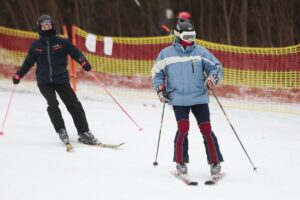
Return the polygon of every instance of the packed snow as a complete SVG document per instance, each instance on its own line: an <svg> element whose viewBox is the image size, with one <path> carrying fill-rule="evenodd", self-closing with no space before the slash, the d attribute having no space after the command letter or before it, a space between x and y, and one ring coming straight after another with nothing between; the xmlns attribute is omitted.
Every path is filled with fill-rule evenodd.
<svg viewBox="0 0 300 200"><path fill-rule="evenodd" d="M110 88L112 93L127 112L143 129L142 133L105 92L99 87L89 84L79 84L77 94L85 110L91 130L98 139L104 143L116 144L122 142L127 143L119 149L114 150L88 146L77 142L77 133L71 117L62 103L60 105L70 138L74 146L74 152L67 152L56 134L46 111L46 102L33 82L22 81L17 87L4 129L4 135L0 137L0 200L41 200L66 199L79 200L84 199L127 200L175 200L190 199L237 200L270 199L274 200L291 199L299 199L300 193L298 182L300 176L298 172L300 164L300 116L291 114L259 112L232 109L225 107L227 114L254 164L258 169L257 173L253 171L253 167L250 163L224 115L217 104L210 104L212 126L218 138L225 161L222 165L222 169L225 174L222 180L213 186L207 186L202 183L209 177L209 168L207 164L203 141L194 117L190 115L191 125L189 135L189 146L190 162L188 166L190 179L200 182L198 186L188 186L169 173L176 168L172 161L173 153L173 141L176 130L176 123L171 107L166 107L158 157L158 166L154 167L155 156L162 111L162 105L154 98L143 98L147 95L142 95L131 98L131 91L122 90L127 95L119 95L119 91ZM9 80L0 79L0 123L2 124L11 91L12 85Z"/></svg>

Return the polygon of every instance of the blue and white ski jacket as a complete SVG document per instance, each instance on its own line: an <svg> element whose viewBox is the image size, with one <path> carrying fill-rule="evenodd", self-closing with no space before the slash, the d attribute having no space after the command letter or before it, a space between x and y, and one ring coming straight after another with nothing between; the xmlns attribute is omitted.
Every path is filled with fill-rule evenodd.
<svg viewBox="0 0 300 200"><path fill-rule="evenodd" d="M166 84L169 100L169 104L175 106L190 106L192 105L209 103L209 98L207 89L205 85L205 81L206 77L204 73L208 75L217 75L219 81L222 77L222 65L219 60L206 49L198 45L194 44L184 49L180 43L176 42L170 46L165 48L160 52L152 69L152 84L155 89L162 84Z"/></svg>

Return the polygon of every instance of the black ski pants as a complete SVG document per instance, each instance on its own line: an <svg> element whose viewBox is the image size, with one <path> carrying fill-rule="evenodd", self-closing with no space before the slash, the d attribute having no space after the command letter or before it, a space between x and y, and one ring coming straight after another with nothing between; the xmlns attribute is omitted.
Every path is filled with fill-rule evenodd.
<svg viewBox="0 0 300 200"><path fill-rule="evenodd" d="M89 130L88 124L84 110L81 104L73 90L70 85L70 83L66 83L62 84L56 84L38 85L39 89L41 93L45 98L47 102L48 106L47 110L52 123L57 133L59 129L65 128L64 121L59 107L59 103L57 99L56 93L58 94L64 104L71 115L79 135L80 134Z"/></svg>

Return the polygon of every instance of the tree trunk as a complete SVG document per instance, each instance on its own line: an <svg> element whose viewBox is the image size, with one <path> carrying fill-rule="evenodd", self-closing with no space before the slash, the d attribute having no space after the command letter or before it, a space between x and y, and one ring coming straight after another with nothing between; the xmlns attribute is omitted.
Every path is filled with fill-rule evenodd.
<svg viewBox="0 0 300 200"><path fill-rule="evenodd" d="M240 20L242 36L242 42L243 46L247 46L248 44L247 32L248 20L247 22L248 18L248 0L243 0L242 2L241 15Z"/></svg>

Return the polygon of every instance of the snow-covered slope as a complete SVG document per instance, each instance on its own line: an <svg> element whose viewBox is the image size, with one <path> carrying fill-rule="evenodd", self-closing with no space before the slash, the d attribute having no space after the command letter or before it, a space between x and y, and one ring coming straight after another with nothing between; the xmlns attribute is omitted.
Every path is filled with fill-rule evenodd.
<svg viewBox="0 0 300 200"><path fill-rule="evenodd" d="M190 155L189 174L192 179L201 183L197 186L187 186L172 176L169 172L175 168L172 161L173 145L173 139L176 129L176 125L172 109L167 107L163 124L162 135L158 159L159 164L156 168L152 164L155 158L162 106L157 101L153 102L154 106L144 106L143 100L135 101L120 99L120 103L139 125L145 129L141 133L109 97L103 101L104 94L98 95L96 91L82 95L79 90L78 95L86 112L91 131L104 143L112 143L127 142L122 148L115 150L92 147L76 143L77 138L76 131L71 118L63 104L60 104L70 137L74 144L74 152L67 153L56 135L48 117L46 109L46 102L36 89L32 89L33 92L23 92L22 86L18 86L12 104L4 131L4 135L0 137L0 200L14 200L18 199L27 200L79 199L132 200L162 200L169 199L173 200L192 199L242 200L265 199L279 200L286 199L298 199L300 195L298 181L300 177L298 172L300 163L300 116L277 113L267 113L236 110L225 108L230 119L252 160L258 169L258 173L252 172L252 167L219 107L212 105L211 110L212 126L218 138L225 161L222 166L226 175L216 186L206 186L202 183L209 175L209 168L207 164L202 137L196 125L195 118L191 115L191 130L189 135L190 147ZM0 86L0 122L2 122L10 94L10 85Z"/></svg>

